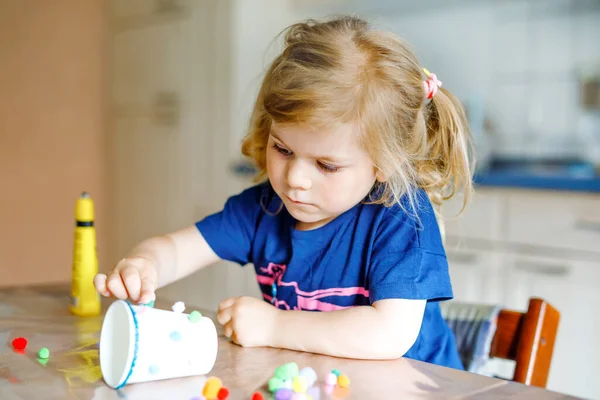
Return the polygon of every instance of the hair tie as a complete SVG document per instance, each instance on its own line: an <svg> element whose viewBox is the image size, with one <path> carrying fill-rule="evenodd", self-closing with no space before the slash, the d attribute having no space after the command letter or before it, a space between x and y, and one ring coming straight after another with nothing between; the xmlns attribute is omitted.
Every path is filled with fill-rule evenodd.
<svg viewBox="0 0 600 400"><path fill-rule="evenodd" d="M427 99L431 99L437 92L438 88L442 86L442 82L438 80L436 75L430 72L425 68L423 68L423 72L427 75L428 79L423 81Z"/></svg>

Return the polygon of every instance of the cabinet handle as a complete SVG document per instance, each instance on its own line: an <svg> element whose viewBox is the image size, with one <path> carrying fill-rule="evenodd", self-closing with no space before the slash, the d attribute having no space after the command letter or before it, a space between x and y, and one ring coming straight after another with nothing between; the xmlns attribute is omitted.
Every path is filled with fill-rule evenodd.
<svg viewBox="0 0 600 400"><path fill-rule="evenodd" d="M544 275L559 276L564 276L568 275L571 269L570 265L551 265L520 260L518 260L515 264L516 269L523 271L535 273Z"/></svg>
<svg viewBox="0 0 600 400"><path fill-rule="evenodd" d="M580 219L575 222L575 228L578 230L591 232L600 233L600 221L586 220Z"/></svg>
<svg viewBox="0 0 600 400"><path fill-rule="evenodd" d="M449 252L448 254L448 258L450 262L455 262L463 264L474 264L476 263L478 259L478 255L476 253L464 252Z"/></svg>
<svg viewBox="0 0 600 400"><path fill-rule="evenodd" d="M156 8L156 11L160 14L169 14L174 13L180 11L181 6L177 0L158 0Z"/></svg>
<svg viewBox="0 0 600 400"><path fill-rule="evenodd" d="M154 118L157 124L164 126L174 126L178 125L179 121L180 108L181 108L180 100L177 92L169 91L158 92L155 100L154 109Z"/></svg>

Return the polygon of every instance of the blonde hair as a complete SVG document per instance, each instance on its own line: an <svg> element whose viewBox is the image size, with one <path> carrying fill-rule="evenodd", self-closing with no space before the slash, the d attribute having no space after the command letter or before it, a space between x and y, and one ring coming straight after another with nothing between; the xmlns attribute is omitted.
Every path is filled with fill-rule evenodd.
<svg viewBox="0 0 600 400"><path fill-rule="evenodd" d="M415 209L415 188L423 188L435 206L439 206L462 188L465 193L463 208L467 205L472 188L469 132L464 111L458 100L445 89L441 87L430 101L426 101L422 69L408 45L393 34L371 28L366 21L355 17L344 16L321 22L310 20L292 25L285 30L285 48L268 69L257 97L251 118L249 131L242 144L242 153L254 161L259 171L257 181L267 178L266 157L267 143L272 123L285 124L303 124L322 127L332 127L337 124L356 123L360 129L362 143L376 166L386 179L377 192L381 195L371 200L388 206L399 202L406 194L411 206Z"/></svg>

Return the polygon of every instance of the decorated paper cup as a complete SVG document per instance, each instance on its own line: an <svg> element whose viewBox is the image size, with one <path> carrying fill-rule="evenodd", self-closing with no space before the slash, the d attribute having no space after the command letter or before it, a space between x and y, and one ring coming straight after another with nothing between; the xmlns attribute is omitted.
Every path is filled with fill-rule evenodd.
<svg viewBox="0 0 600 400"><path fill-rule="evenodd" d="M125 301L117 300L108 309L103 323L100 340L100 364L103 377L108 386L116 389L135 383L206 374L211 371L216 361L218 342L216 327L210 318L200 316L196 311L189 314L157 309L146 306L133 305Z"/></svg>

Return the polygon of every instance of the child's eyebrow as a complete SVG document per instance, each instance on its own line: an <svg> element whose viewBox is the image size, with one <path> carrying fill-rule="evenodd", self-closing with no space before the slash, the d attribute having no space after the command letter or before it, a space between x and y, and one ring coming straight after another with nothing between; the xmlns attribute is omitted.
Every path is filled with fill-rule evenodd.
<svg viewBox="0 0 600 400"><path fill-rule="evenodd" d="M271 129L270 134L273 137L284 144L285 144L281 138L275 133L273 129Z"/></svg>
<svg viewBox="0 0 600 400"><path fill-rule="evenodd" d="M316 155L309 155L310 158L317 160L328 162L334 164L348 164L352 162L352 158L346 158L348 159L333 156L325 155L320 156ZM288 149L291 150L279 136L271 129L270 135Z"/></svg>

